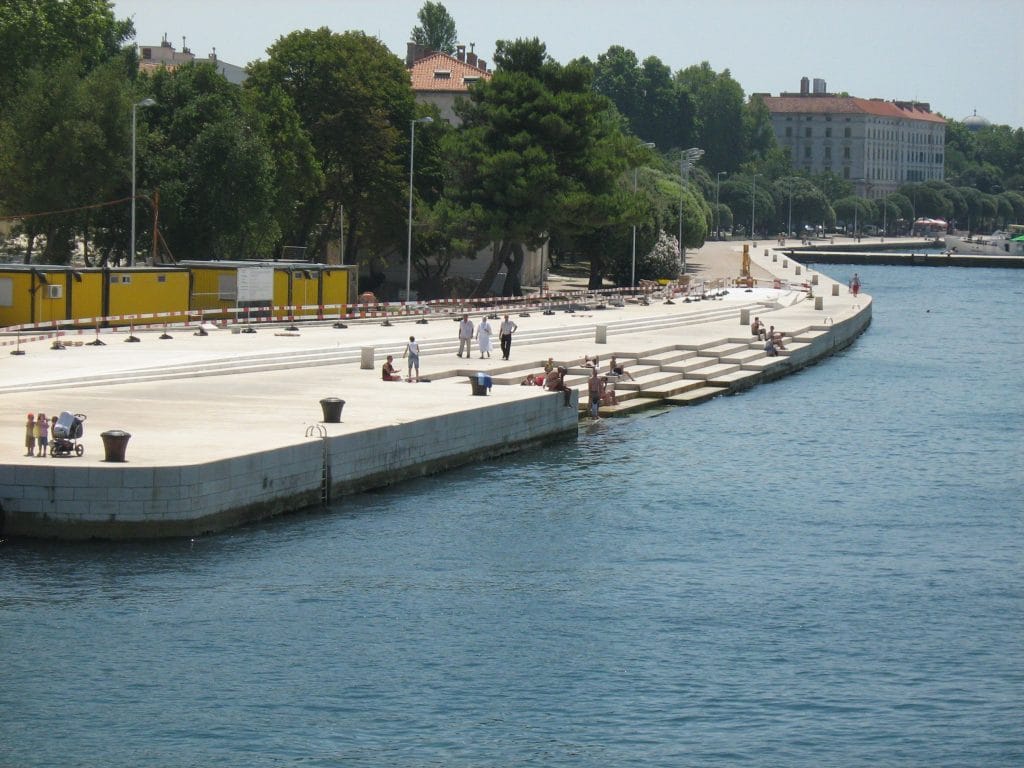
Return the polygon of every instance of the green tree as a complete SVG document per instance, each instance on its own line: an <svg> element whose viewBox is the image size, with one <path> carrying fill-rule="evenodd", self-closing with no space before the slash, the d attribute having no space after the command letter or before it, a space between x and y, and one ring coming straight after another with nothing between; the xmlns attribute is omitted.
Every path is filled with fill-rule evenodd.
<svg viewBox="0 0 1024 768"><path fill-rule="evenodd" d="M627 121L632 133L646 141L652 141L664 152L692 145L695 139L695 105L689 92L673 79L671 70L656 57L652 56L639 63L635 53L620 46L612 46L592 64L584 59L580 61L593 68L595 90L609 98Z"/></svg>
<svg viewBox="0 0 1024 768"><path fill-rule="evenodd" d="M417 14L420 24L415 26L411 32L412 42L426 47L431 50L451 54L455 53L457 40L456 23L443 4L427 0Z"/></svg>
<svg viewBox="0 0 1024 768"><path fill-rule="evenodd" d="M249 112L241 90L219 74L211 63L184 64L173 71L158 70L148 84L156 105L138 113L147 130L141 132L140 177L143 189L160 188L160 229L177 258L202 259L230 259L271 256L280 236L274 216L274 165L269 144L260 131L260 119Z"/></svg>
<svg viewBox="0 0 1024 768"><path fill-rule="evenodd" d="M477 218L479 229L496 245L493 258L480 283L479 292L487 293L499 269L506 267L508 276L502 291L506 295L518 294L524 247L536 248L555 235L570 239L624 218L624 204L620 183L627 162L628 146L609 101L593 92L590 69L577 63L563 66L548 58L545 45L535 38L531 40L498 41L495 54L496 70L491 80L479 83L458 111L464 122L458 145L453 148L453 189L459 204Z"/></svg>
<svg viewBox="0 0 1024 768"><path fill-rule="evenodd" d="M813 226L822 225L829 226L833 223L835 215L823 192L808 179L802 176L788 176L775 181L771 186L776 214L775 221L777 230L786 232L791 220L793 230L799 233L805 225Z"/></svg>
<svg viewBox="0 0 1024 768"><path fill-rule="evenodd" d="M135 34L132 21L115 19L111 4L105 0L4 0L0 5L0 50L4 59L0 69L0 110L11 99L31 70L51 66L56 62L73 61L76 74L83 75L122 52L122 45ZM124 73L129 72L126 59Z"/></svg>
<svg viewBox="0 0 1024 768"><path fill-rule="evenodd" d="M84 208L112 199L127 179L128 112L130 108L125 79L116 63L100 66L83 78L78 61L68 59L57 62L52 68L31 70L0 120L0 202L9 211L32 214L55 212L51 215L28 219L24 228L31 238L40 233L46 238L42 259L48 263L67 264L72 256L75 240L83 234L92 215ZM31 246L25 261L31 260Z"/></svg>
<svg viewBox="0 0 1024 768"><path fill-rule="evenodd" d="M414 115L413 96L403 63L378 40L359 32L335 33L326 28L296 31L278 40L269 50L269 59L250 65L250 87L266 93L276 86L288 96L314 149L323 180L320 191L303 205L286 234L286 241L298 245L308 245L313 253L320 253L335 231L339 208L343 206L347 223L345 252L365 259L403 242L410 122Z"/></svg>
<svg viewBox="0 0 1024 768"><path fill-rule="evenodd" d="M676 74L677 82L691 94L696 104L697 118L697 130L695 145L705 150L704 163L710 168L733 172L749 157L748 137L759 131L760 120L746 118L743 89L726 68L722 73L715 73L706 60L699 65L689 67Z"/></svg>

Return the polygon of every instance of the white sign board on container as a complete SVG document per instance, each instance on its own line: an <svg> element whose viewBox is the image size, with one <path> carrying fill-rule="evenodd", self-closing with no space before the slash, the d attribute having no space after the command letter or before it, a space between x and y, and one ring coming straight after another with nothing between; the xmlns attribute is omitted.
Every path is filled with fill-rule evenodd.
<svg viewBox="0 0 1024 768"><path fill-rule="evenodd" d="M237 270L237 299L239 303L263 301L272 301L273 297L274 267L244 267Z"/></svg>

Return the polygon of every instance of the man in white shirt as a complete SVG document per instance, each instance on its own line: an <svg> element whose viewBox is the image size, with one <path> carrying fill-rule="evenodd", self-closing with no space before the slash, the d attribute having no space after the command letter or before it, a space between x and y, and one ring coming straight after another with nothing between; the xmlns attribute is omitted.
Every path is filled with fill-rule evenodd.
<svg viewBox="0 0 1024 768"><path fill-rule="evenodd" d="M509 357L512 339L512 335L517 329L517 324L510 320L509 315L506 314L499 330L500 343L503 359L508 361Z"/></svg>
<svg viewBox="0 0 1024 768"><path fill-rule="evenodd" d="M473 323L468 317L468 315L463 315L462 319L459 324L458 338L460 343L458 356L463 357L463 351L464 349L467 357L471 357L471 344L474 333L474 327Z"/></svg>

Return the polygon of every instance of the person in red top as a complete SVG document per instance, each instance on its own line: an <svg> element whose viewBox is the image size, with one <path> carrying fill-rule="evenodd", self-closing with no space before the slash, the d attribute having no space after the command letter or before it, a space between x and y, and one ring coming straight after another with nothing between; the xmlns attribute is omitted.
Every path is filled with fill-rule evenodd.
<svg viewBox="0 0 1024 768"><path fill-rule="evenodd" d="M388 355L386 361L382 367L382 381L401 381L401 376L393 364L393 355Z"/></svg>

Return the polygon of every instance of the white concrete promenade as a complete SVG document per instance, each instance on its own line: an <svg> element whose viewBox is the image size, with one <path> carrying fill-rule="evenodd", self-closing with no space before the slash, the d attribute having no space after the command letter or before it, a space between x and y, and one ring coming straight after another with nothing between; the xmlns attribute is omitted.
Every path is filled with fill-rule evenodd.
<svg viewBox="0 0 1024 768"><path fill-rule="evenodd" d="M25 464L46 461L103 462L101 432L117 428L132 433L127 456L130 462L163 465L236 455L245 447L303 440L306 428L321 421L320 398L337 396L345 400L342 425L326 425L335 434L386 423L399 423L474 405L464 373L518 369L531 362L580 360L584 355L642 352L676 344L742 335L738 314L745 307L779 330L836 321L871 300L863 294L855 305L842 279L839 296L831 296L831 279L820 273L814 293L824 301L820 311L800 291L732 288L722 300L667 305L662 302L548 315L534 311L529 318L510 313L518 326L509 363L501 360L496 334L491 359L480 360L475 340L472 359L457 358L456 321L432 318L425 326L403 319L386 328L379 320L350 322L347 329L335 329L329 322L300 325L297 333L286 332L283 326L258 326L254 334L232 333L230 329L210 330L208 336L194 336L194 328L170 329L171 340L159 340L161 331L135 331L140 343L126 343L127 329L101 334L105 346L89 346L93 332L67 336L68 348L54 351L49 340L22 345L25 355L0 355L0 463ZM24 422L28 412L56 415L63 410L86 414L83 457L74 459L27 459L23 448ZM422 348L421 372L430 384L384 383L379 375L386 354L395 354L396 364L406 374L401 354L409 335L415 335ZM784 269L781 255L774 264L759 248L753 262L764 271L800 283L814 274L805 269L796 277L793 261ZM717 261L730 260L738 273L739 243L717 243ZM490 397L504 399L540 395L526 388L495 387ZM377 349L374 370L360 370L360 349L369 345ZM607 344L594 344L596 325L608 326ZM770 308L771 302L790 306Z"/></svg>
<svg viewBox="0 0 1024 768"><path fill-rule="evenodd" d="M496 330L491 358L481 360L475 340L472 359L457 358L457 322L433 316L427 325L401 319L386 327L379 320L355 322L340 330L329 322L301 325L296 333L279 326L260 326L251 335L218 328L198 337L192 328L170 329L171 339L159 339L161 331L134 331L140 342L127 343L128 330L101 334L104 346L90 346L94 333L68 336L69 347L55 351L48 340L24 344L25 355L0 354L0 513L7 490L23 470L46 466L59 474L64 467L91 470L96 483L103 484L102 473L117 467L166 469L242 459L253 454L308 445L322 427L329 439L477 411L501 404L561 397L536 387L495 386L488 397L472 397L466 375L479 371L515 378L537 370L548 356L566 364L590 355L632 357L682 344L709 344L750 334L739 320L742 309L783 331L838 324L869 308L870 298L862 294L856 302L847 292L845 275L835 297L830 279L817 272L821 309L800 290L730 288L727 296L713 301L638 304L547 315L535 310L525 317L509 312L518 325L509 362L501 360ZM26 457L23 428L28 412L56 415L63 410L86 414L83 457ZM379 371L386 354L395 354L395 364L407 374L401 353L410 334L421 343L421 373L430 383L382 382ZM764 254L763 246L754 255L755 273L800 283L811 280L812 272ZM718 243L690 256L719 270L738 275L740 243ZM124 464L105 463L101 432L117 429L131 433ZM323 424L319 400L329 396L346 400L340 424ZM360 368L361 349L375 348L374 369ZM595 343L596 326L607 328L607 344ZM8 494L6 507L17 506ZM473 428L487 430L481 421Z"/></svg>

